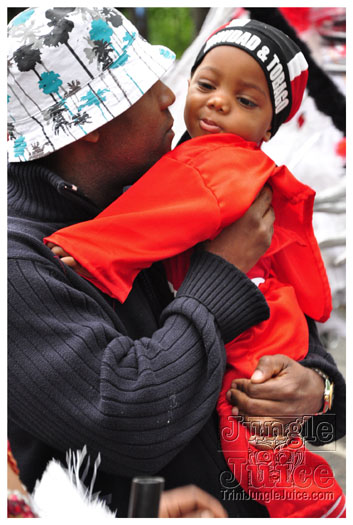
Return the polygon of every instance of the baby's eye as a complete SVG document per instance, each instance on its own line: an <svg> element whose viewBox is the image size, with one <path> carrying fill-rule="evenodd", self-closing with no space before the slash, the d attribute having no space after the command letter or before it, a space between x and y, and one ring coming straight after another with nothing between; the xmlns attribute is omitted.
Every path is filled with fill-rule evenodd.
<svg viewBox="0 0 353 525"><path fill-rule="evenodd" d="M250 108L257 107L257 104L245 97L238 97L238 101L243 105Z"/></svg>
<svg viewBox="0 0 353 525"><path fill-rule="evenodd" d="M205 81L198 81L198 85L200 88L205 90L209 90L213 89L213 86L209 83Z"/></svg>

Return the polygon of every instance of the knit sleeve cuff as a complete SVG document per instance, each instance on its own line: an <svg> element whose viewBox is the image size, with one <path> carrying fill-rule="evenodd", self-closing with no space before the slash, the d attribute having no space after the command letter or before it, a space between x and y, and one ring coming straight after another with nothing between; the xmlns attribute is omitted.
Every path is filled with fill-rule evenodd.
<svg viewBox="0 0 353 525"><path fill-rule="evenodd" d="M227 343L252 326L269 318L269 308L263 295L245 274L224 259L214 254L199 250L192 255L190 268L178 292L176 297L192 297L204 305L215 317L224 342Z"/></svg>

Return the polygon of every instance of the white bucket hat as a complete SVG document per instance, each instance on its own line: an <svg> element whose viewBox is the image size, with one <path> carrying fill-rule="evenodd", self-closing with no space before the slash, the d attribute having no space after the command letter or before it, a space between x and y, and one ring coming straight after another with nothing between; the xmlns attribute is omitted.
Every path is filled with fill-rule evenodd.
<svg viewBox="0 0 353 525"><path fill-rule="evenodd" d="M164 46L153 46L140 36L136 28L115 8L79 8L28 8L15 17L8 26L8 161L13 162L33 160L43 157L81 138L121 114L138 100L169 70L175 59L175 54Z"/></svg>

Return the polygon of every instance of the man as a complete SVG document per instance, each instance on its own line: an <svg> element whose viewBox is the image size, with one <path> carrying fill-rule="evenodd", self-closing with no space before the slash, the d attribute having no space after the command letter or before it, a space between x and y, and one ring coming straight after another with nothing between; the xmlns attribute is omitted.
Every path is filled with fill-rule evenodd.
<svg viewBox="0 0 353 525"><path fill-rule="evenodd" d="M193 483L221 500L230 475L219 450L215 409L225 367L224 343L268 317L268 308L262 295L244 274L268 248L272 235L273 215L270 189L264 188L248 212L204 248L195 251L189 271L174 300L162 270L158 264L140 273L127 300L122 304L110 299L55 258L41 240L58 228L93 217L132 184L171 147L173 122L168 109L175 97L160 79L172 64L173 54L165 48L149 45L117 10L109 8L32 8L18 15L9 25L9 360L9 439L25 485L31 491L52 456L64 461L66 450L81 449L85 444L93 458L100 452L102 459L95 486L122 518L126 514L131 478L135 475L158 473L166 478L166 489ZM321 411L325 383L320 375L308 367L315 367L335 382L336 394L332 413L343 412L336 427L336 438L344 434L344 382L334 363L321 346L314 324L310 320L310 350L303 366L281 355L263 359L258 365L259 382L243 381L229 395L236 411L249 414L305 415ZM242 491L233 479L236 495L232 501L222 501L230 516L267 516L265 508L255 502L244 501Z"/></svg>

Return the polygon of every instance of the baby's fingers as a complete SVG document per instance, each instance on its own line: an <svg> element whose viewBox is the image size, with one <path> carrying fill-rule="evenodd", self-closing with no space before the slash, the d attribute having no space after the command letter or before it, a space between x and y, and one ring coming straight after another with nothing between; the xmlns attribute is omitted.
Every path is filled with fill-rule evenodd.
<svg viewBox="0 0 353 525"><path fill-rule="evenodd" d="M59 246L52 243L47 243L47 245L55 256L59 257L61 262L68 266L81 275L85 277L89 275L87 271L71 256L62 248Z"/></svg>
<svg viewBox="0 0 353 525"><path fill-rule="evenodd" d="M60 258L61 262L65 264L70 267L76 271L79 271L81 267L80 266L74 258L67 253L64 249L59 246L55 245L51 243L46 244L51 250L54 255Z"/></svg>
<svg viewBox="0 0 353 525"><path fill-rule="evenodd" d="M61 258L69 256L70 257L69 255L64 249L57 245L51 244L53 243L48 243L47 245L51 250L53 254ZM72 256L71 259L73 259Z"/></svg>
<svg viewBox="0 0 353 525"><path fill-rule="evenodd" d="M73 257L69 256L63 256L59 255L61 259L61 263L62 262L73 269L77 271L80 269L80 266Z"/></svg>

